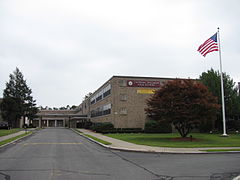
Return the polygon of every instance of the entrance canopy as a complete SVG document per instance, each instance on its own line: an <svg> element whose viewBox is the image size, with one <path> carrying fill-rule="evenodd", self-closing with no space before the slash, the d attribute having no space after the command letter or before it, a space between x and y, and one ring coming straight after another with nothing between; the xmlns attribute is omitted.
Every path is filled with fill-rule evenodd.
<svg viewBox="0 0 240 180"><path fill-rule="evenodd" d="M40 111L37 115L38 117L34 119L34 125L40 127L69 127L74 128L76 127L76 123L80 120L83 122L86 122L90 120L90 118L86 115L82 115L73 113L77 111L70 110L66 111L67 110L43 110L45 111Z"/></svg>

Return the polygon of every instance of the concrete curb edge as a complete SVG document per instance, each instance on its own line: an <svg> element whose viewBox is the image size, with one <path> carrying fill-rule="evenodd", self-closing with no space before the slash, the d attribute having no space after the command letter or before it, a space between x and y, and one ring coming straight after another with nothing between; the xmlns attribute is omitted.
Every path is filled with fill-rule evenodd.
<svg viewBox="0 0 240 180"><path fill-rule="evenodd" d="M26 138L31 135L34 134L32 133L34 132L30 133L24 136L18 138L8 143L1 145L0 144L0 148L2 148L6 146L10 145L22 139ZM11 139L10 137L9 139ZM16 137L16 136L15 135L15 137Z"/></svg>
<svg viewBox="0 0 240 180"><path fill-rule="evenodd" d="M230 151L214 152L206 152L208 151L196 152L193 153L189 152L163 152L151 151L135 149L129 149L123 148L113 147L106 145L94 140L95 139L90 138L86 136L82 133L80 133L74 129L72 128L70 129L79 135L97 144L101 146L112 150L116 150L128 152L134 152L147 153L168 154L236 154L240 153L240 151Z"/></svg>

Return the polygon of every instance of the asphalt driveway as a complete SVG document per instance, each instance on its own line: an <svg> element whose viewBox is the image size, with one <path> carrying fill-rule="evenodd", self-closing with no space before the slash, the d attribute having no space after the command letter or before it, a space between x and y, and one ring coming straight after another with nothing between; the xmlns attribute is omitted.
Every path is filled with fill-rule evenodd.
<svg viewBox="0 0 240 180"><path fill-rule="evenodd" d="M76 179L91 180L163 180L203 180L207 179L216 180L230 180L240 174L240 154L198 154L194 155L168 154L141 153L114 151L102 147L80 136L69 129L61 128L44 129L35 133L31 136L12 145L0 149L0 179L13 180L62 180Z"/></svg>

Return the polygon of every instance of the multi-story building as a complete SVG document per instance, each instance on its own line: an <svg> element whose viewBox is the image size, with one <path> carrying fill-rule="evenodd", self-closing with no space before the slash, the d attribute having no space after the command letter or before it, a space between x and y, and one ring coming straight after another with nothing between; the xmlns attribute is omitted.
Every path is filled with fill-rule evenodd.
<svg viewBox="0 0 240 180"><path fill-rule="evenodd" d="M147 107L146 102L154 92L156 90L160 88L165 82L171 80L175 80L172 78L142 77L125 76L113 76L93 93L86 95L82 103L75 110L71 111L41 111L37 114L39 118L35 118L34 124L38 126L53 127L60 127L65 126L74 128L77 127L82 127L90 122L94 123L109 122L113 124L115 128L140 128L144 129L145 123L148 119L148 117L145 112L145 108Z"/></svg>
<svg viewBox="0 0 240 180"><path fill-rule="evenodd" d="M123 76L113 76L99 88L93 93L86 97L84 101L80 105L78 114L87 115L93 123L104 122L111 122L115 128L144 128L145 123L148 118L144 110L147 106L145 101L153 94L155 90L159 89L166 81L173 80L172 78L143 77Z"/></svg>

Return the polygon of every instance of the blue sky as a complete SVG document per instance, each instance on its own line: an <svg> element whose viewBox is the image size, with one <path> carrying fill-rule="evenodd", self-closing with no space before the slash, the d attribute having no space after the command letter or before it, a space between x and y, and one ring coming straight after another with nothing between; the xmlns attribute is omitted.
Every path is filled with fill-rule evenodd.
<svg viewBox="0 0 240 180"><path fill-rule="evenodd" d="M0 94L2 94L5 84L9 79L9 74L13 72L17 66L23 73L28 85L32 88L34 97L38 105L56 107L80 104L83 98L88 92L92 92L114 75L192 78L198 78L201 73L211 68L219 70L219 59L218 52L211 53L204 58L197 51L198 46L217 31L217 27L220 27L220 34L222 51L223 71L230 75L236 82L240 81L239 67L240 63L240 34L240 10L240 1L236 0L157 0L123 0L119 1L105 0L100 1L94 0L85 1L81 0L70 0L66 1L60 0L1 0L0 5L0 21L2 26L0 30Z"/></svg>

